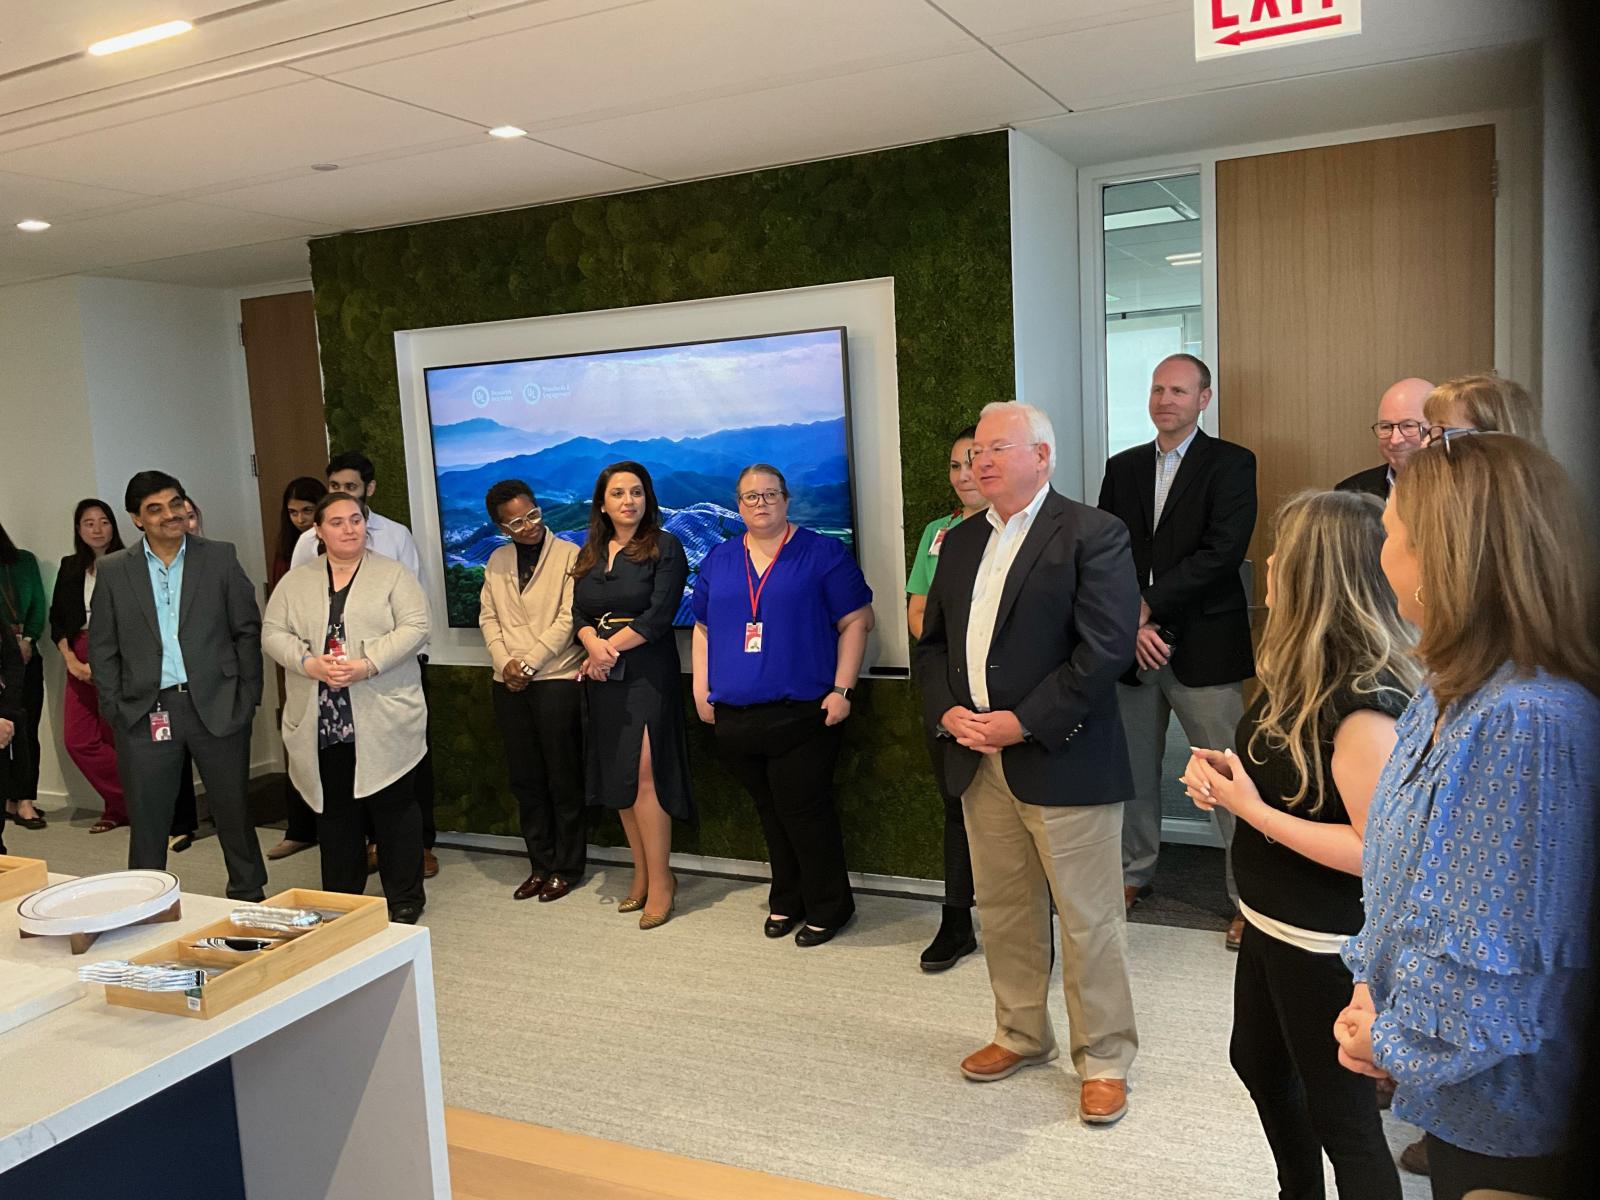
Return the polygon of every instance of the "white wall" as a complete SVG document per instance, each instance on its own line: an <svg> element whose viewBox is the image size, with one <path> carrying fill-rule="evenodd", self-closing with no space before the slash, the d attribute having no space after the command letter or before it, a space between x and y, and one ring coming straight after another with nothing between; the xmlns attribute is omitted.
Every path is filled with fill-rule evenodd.
<svg viewBox="0 0 1600 1200"><path fill-rule="evenodd" d="M1058 439L1054 488L1070 497L1083 500L1082 403L1079 342L1077 171L1073 165L1032 137L1012 130L1009 136L1010 200L1015 374L1015 398L1040 408L1050 416Z"/></svg>
<svg viewBox="0 0 1600 1200"><path fill-rule="evenodd" d="M120 280L79 277L0 289L0 362L7 364L0 397L0 423L11 451L0 487L0 516L16 541L38 555L50 589L60 558L72 550L71 512L78 499L94 494L115 507L124 539L131 541L137 533L121 508L127 478L140 469L159 468L177 476L202 504L207 535L237 544L241 564L259 587L265 581L257 490L249 469L253 440L237 334L237 298L225 291ZM41 794L48 802L68 798L87 810L100 804L61 748L59 731L64 672L54 649L46 652L47 707L42 728ZM273 723L275 687L268 672L268 695L258 713L252 754L256 771L272 769L281 760Z"/></svg>

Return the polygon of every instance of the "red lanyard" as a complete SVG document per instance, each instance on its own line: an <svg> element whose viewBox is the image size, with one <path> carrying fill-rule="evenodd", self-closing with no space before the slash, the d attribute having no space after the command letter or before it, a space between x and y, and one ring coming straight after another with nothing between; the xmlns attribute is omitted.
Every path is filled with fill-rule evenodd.
<svg viewBox="0 0 1600 1200"><path fill-rule="evenodd" d="M744 547L746 551L746 570L751 610L751 623L758 621L758 607L761 594L774 569L780 555L792 535L793 529L787 527L785 537L774 555L766 571L761 577L759 585L754 582L753 566L748 549L748 532L744 537Z"/></svg>

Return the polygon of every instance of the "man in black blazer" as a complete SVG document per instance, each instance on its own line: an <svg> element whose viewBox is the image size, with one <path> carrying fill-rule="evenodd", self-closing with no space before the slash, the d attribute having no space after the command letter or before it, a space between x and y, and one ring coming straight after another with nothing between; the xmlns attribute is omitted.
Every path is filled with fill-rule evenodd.
<svg viewBox="0 0 1600 1200"><path fill-rule="evenodd" d="M125 506L144 537L127 549L106 555L99 563L89 639L90 664L103 712L114 729L130 821L129 868L165 868L168 835L187 748L200 772L228 870L227 896L240 900L262 900L267 873L247 807L251 723L262 692L260 617L252 585L238 563L233 545L185 534L186 499L180 481L159 471L136 474L127 486Z"/></svg>
<svg viewBox="0 0 1600 1200"><path fill-rule="evenodd" d="M1051 952L1051 899L1059 912L1072 1062L1082 1083L1078 1117L1088 1123L1112 1123L1126 1112L1126 1077L1138 1046L1126 960L1125 918L1119 890L1121 818L1133 787L1114 685L1132 659L1138 602L1126 530L1120 523L1049 488L1055 457L1055 435L1043 413L1027 405L997 402L984 408L971 455L979 488L992 507L947 533L913 660L928 725L941 740L946 789L961 796L970 846L977 906L996 1009L994 1040L960 1064L967 1079L987 1083L1058 1055L1047 1011Z"/></svg>
<svg viewBox="0 0 1600 1200"><path fill-rule="evenodd" d="M1433 387L1429 381L1414 377L1401 380L1390 386L1381 396L1376 420L1371 429L1379 441L1385 464L1354 473L1336 485L1337 490L1363 492L1386 501L1396 475L1415 451L1420 449L1427 424L1424 413L1424 404Z"/></svg>
<svg viewBox="0 0 1600 1200"><path fill-rule="evenodd" d="M1207 436L1197 424L1212 397L1210 370L1196 357L1182 353L1163 360L1154 370L1148 408L1158 437L1115 455L1107 462L1098 507L1122 520L1130 532L1135 583L1141 592L1135 666L1117 688L1135 782L1135 796L1123 824L1124 898L1128 908L1152 890L1161 836L1160 777L1170 714L1176 712L1191 745L1215 749L1231 748L1242 713L1242 681L1254 673L1247 598L1240 574L1257 516L1254 455L1243 447ZM1219 807L1213 811L1225 844L1231 846L1234 818ZM1236 916L1226 944L1235 949L1243 925ZM1230 859L1226 871L1227 892L1237 904Z"/></svg>

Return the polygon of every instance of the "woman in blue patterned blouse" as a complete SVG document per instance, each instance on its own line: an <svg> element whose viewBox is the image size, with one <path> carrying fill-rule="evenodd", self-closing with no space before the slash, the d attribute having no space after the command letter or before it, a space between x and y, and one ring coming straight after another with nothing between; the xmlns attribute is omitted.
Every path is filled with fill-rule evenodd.
<svg viewBox="0 0 1600 1200"><path fill-rule="evenodd" d="M1426 682L1397 725L1398 744L1383 773L1369 813L1363 863L1366 924L1343 952L1358 984L1334 1031L1346 1067L1397 1083L1393 1111L1426 1131L1435 1200L1489 1187L1549 1196L1561 1194L1568 1112L1581 1062L1581 1029L1593 983L1588 902L1600 777L1594 730L1600 727L1600 661L1592 641L1597 605L1590 551L1572 483L1549 454L1516 436L1459 431L1415 454L1387 503L1383 566L1405 617L1418 627Z"/></svg>

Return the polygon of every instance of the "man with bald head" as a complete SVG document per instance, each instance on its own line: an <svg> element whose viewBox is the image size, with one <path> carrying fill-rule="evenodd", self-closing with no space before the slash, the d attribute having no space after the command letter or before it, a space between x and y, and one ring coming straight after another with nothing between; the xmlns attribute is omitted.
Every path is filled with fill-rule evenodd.
<svg viewBox="0 0 1600 1200"><path fill-rule="evenodd" d="M1434 385L1426 380L1412 376L1392 384L1380 398L1376 422L1370 427L1379 441L1385 464L1356 473L1337 484L1337 490L1364 492L1386 501L1396 474L1403 469L1410 456L1420 447L1427 424L1423 405Z"/></svg>

